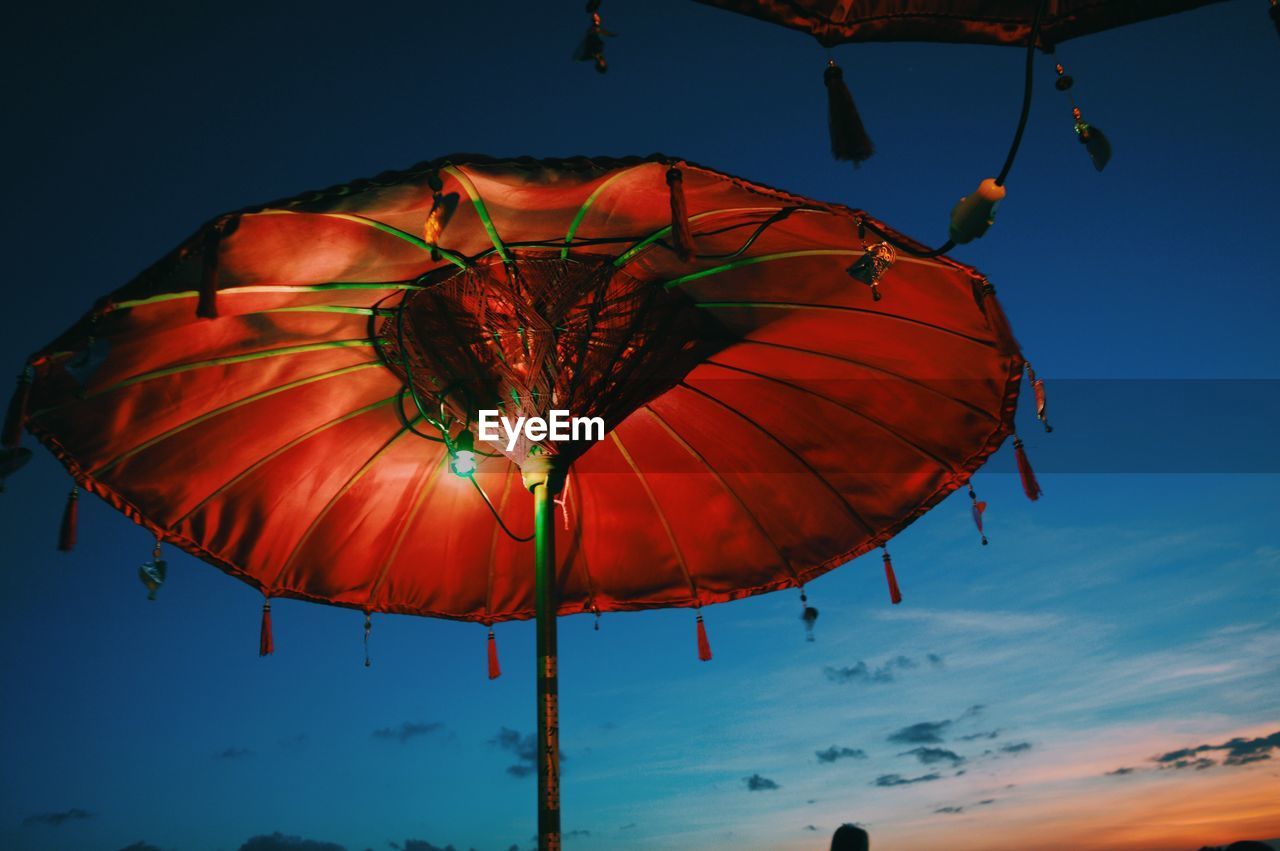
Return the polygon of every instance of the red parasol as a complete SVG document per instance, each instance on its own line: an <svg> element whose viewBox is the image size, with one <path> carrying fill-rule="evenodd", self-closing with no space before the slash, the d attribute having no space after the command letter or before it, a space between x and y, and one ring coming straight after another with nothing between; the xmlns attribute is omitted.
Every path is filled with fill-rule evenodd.
<svg viewBox="0 0 1280 851"><path fill-rule="evenodd" d="M888 242L919 247L862 212L804 198L671 158L533 160L458 156L218 217L30 359L13 403L6 443L17 454L17 424L24 424L68 467L76 482L169 542L261 590L266 598L261 651L271 652L270 598L291 597L359 609L492 623L539 616L540 831L546 848L558 837L554 614L693 607L799 586L885 542L967 480L1011 432L1023 361L987 280L959 262L897 254ZM480 416L487 409L513 419L563 411L604 420L604 439L483 438ZM165 578L158 548L142 575L152 592ZM536 529L537 570L531 572L526 536ZM901 598L886 551L883 555L893 603ZM74 540L74 489L63 544ZM699 613L699 655L711 652ZM490 630L491 675L498 673Z"/></svg>
<svg viewBox="0 0 1280 851"><path fill-rule="evenodd" d="M989 0L901 0L892 4L870 0L696 0L704 3L812 34L825 47L851 42L888 41L940 42L1025 46L1035 27L1037 9L1044 8L1036 45L1048 49L1069 39L1188 10L1221 0L1058 0L1048 3L1032 0L993 2Z"/></svg>

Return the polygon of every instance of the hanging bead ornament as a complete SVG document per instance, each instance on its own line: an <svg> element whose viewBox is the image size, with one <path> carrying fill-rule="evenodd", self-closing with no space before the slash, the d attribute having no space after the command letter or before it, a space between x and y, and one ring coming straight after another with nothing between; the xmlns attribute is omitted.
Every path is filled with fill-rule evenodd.
<svg viewBox="0 0 1280 851"><path fill-rule="evenodd" d="M1072 113L1075 131L1081 144L1084 145L1096 170L1101 172L1109 162L1111 155L1111 144L1103 132L1083 119L1081 110L1077 106L1073 96L1069 96L1072 102ZM1055 69L1058 75L1054 87L1065 93L1070 91L1074 83L1073 78L1065 73L1064 65L1056 62Z"/></svg>
<svg viewBox="0 0 1280 851"><path fill-rule="evenodd" d="M585 7L591 19L588 28L573 55L573 59L577 61L590 61L594 63L595 70L602 74L607 72L608 68L604 53L605 42L603 37L615 37L616 33L606 30L603 25L601 16L599 12L600 0L588 0Z"/></svg>
<svg viewBox="0 0 1280 851"><path fill-rule="evenodd" d="M1028 378L1031 384L1035 401L1037 419L1040 421L1046 433L1054 431L1047 419L1047 407L1046 394L1043 380L1038 378L1031 364L1027 362L1025 366Z"/></svg>
<svg viewBox="0 0 1280 851"><path fill-rule="evenodd" d="M800 599L802 604L802 612L801 619L804 624L806 633L806 642L815 642L814 632L814 628L819 615L818 610L814 607L808 605L808 600L807 596L802 587L800 595Z"/></svg>
<svg viewBox="0 0 1280 851"><path fill-rule="evenodd" d="M865 252L845 271L853 278L865 284L870 288L874 302L882 298L879 288L879 281L897 260L897 252L888 242L879 242L867 247Z"/></svg>
<svg viewBox="0 0 1280 851"><path fill-rule="evenodd" d="M984 528L983 515L987 506L986 502L978 500L975 492L971 483L968 486L968 494L971 500L971 512L974 523L981 536L981 542L983 546L987 546L989 542L985 535Z"/></svg>
<svg viewBox="0 0 1280 851"><path fill-rule="evenodd" d="M161 540L158 535L152 553L152 560L141 565L139 569L139 579L147 589L148 593L147 600L155 601L157 592L164 583L167 575L167 562L161 558Z"/></svg>
<svg viewBox="0 0 1280 851"><path fill-rule="evenodd" d="M369 642L371 631L371 613L367 611L365 613L363 637L364 649L364 666L367 668L371 666L369 654Z"/></svg>

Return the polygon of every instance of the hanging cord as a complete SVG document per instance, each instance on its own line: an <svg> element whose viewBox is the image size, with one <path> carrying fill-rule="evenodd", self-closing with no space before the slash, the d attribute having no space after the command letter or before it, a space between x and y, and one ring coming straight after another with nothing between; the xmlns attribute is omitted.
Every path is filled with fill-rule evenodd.
<svg viewBox="0 0 1280 851"><path fill-rule="evenodd" d="M502 531L515 541L522 543L532 541L536 534L531 534L527 536L518 536L507 527L496 508L483 488L473 477L468 477L469 480L483 499Z"/></svg>
<svg viewBox="0 0 1280 851"><path fill-rule="evenodd" d="M364 649L364 665L366 668L371 666L369 651L369 642L371 631L371 612L367 611L365 613L363 637Z"/></svg>
<svg viewBox="0 0 1280 851"><path fill-rule="evenodd" d="M1028 119L1032 100L1032 91L1034 64L1034 53L1038 38L1043 14L1049 0L1044 0L1038 6L1027 45L1025 68L1024 91L1020 115L1015 133L1003 166L995 181L997 186L1003 186L1012 167L1018 153Z"/></svg>
<svg viewBox="0 0 1280 851"><path fill-rule="evenodd" d="M1017 156L1029 116L1031 106L1035 48L1038 40L1042 18L1048 0L1043 0L1038 5L1027 44L1023 99L1016 130L1003 166L994 183L997 187L1003 186ZM865 222L864 226L901 251L918 258L931 259L946 253L956 246L955 239L949 239L938 248L922 250L905 242L870 222Z"/></svg>
<svg viewBox="0 0 1280 851"><path fill-rule="evenodd" d="M437 420L428 414L418 394L416 386L413 380L412 369L404 342L404 336L403 323L405 306L403 301L396 311L396 326L397 342L400 349L400 361L406 377L406 386L413 401L421 417L431 425L441 431L446 437L447 443L448 426L442 422ZM443 411L443 397L440 401L441 410Z"/></svg>

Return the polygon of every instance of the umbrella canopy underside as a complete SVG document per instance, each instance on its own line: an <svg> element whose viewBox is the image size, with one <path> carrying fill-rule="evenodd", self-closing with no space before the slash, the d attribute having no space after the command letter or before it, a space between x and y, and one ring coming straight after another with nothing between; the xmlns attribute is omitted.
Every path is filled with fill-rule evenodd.
<svg viewBox="0 0 1280 851"><path fill-rule="evenodd" d="M875 240L859 222L893 233L861 212L810 200L670 158L540 160L458 156L246 210L214 221L95 309L31 361L36 373L26 424L85 487L161 537L271 595L358 608L492 623L534 616L532 546L507 537L472 484L449 473L447 449L411 400L447 389L446 407L463 421L485 407L529 415L555 408L604 417L609 433L600 441L541 445L573 462L556 516L560 614L704 605L801 584L884 542L966 481L1011 431L1023 360L998 344L977 271L947 259L899 258L880 280L881 300L846 271ZM475 476L510 529L528 532L533 508L517 464L531 445L476 442L483 454ZM673 239L668 167L678 161L696 256L685 260ZM216 318L197 318L196 306L211 269L216 281ZM437 245L423 238L434 208L450 210Z"/></svg>
<svg viewBox="0 0 1280 851"><path fill-rule="evenodd" d="M719 7L811 34L827 47L849 42L892 41L945 42L1008 45L1026 45L1041 0L847 0L697 0L708 5ZM1046 0L1037 46L1047 49L1066 40L1133 23L1188 10L1221 0Z"/></svg>

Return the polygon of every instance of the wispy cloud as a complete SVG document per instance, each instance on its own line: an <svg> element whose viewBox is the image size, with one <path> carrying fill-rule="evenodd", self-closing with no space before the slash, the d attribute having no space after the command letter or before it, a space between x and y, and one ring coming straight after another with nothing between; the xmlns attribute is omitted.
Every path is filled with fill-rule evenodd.
<svg viewBox="0 0 1280 851"><path fill-rule="evenodd" d="M22 820L24 826L42 825L52 827L58 827L72 821L86 820L92 818L93 814L81 808L72 808L63 811L35 814L28 816Z"/></svg>
<svg viewBox="0 0 1280 851"><path fill-rule="evenodd" d="M833 763L841 759L866 759L868 754L862 749L856 749L848 747L840 747L832 746L827 749L815 752L816 757L820 763Z"/></svg>
<svg viewBox="0 0 1280 851"><path fill-rule="evenodd" d="M513 755L517 762L507 767L506 771L510 776L521 778L531 776L537 769L537 737L533 734L523 734L503 726L496 735L490 739L489 743ZM567 759L561 751L560 762L564 763Z"/></svg>
<svg viewBox="0 0 1280 851"><path fill-rule="evenodd" d="M238 747L229 747L216 754L216 758L223 759L236 759L245 757L251 755L252 751L246 748Z"/></svg>
<svg viewBox="0 0 1280 851"><path fill-rule="evenodd" d="M898 744L933 743L940 743L944 741L943 734L954 722L947 720L934 722L920 722L903 727L888 736L887 741Z"/></svg>
<svg viewBox="0 0 1280 851"><path fill-rule="evenodd" d="M371 735L376 739L396 741L404 744L415 738L425 736L442 728L443 724L439 722L413 722L405 721L397 728L386 727L374 730Z"/></svg>
<svg viewBox="0 0 1280 851"><path fill-rule="evenodd" d="M880 787L892 787L909 785L919 783L935 781L941 779L941 775L937 773L930 773L928 774L919 776L912 778L906 778L899 774L887 774L878 776L873 782L873 785Z"/></svg>
<svg viewBox="0 0 1280 851"><path fill-rule="evenodd" d="M1280 750L1280 730L1270 735L1246 739L1236 738L1218 745L1204 744L1191 748L1184 748L1168 752L1154 758L1157 763L1179 767L1184 762L1198 754L1215 751L1225 751L1224 765L1241 765L1271 759L1271 751Z"/></svg>
<svg viewBox="0 0 1280 851"><path fill-rule="evenodd" d="M779 784L773 780L762 776L757 773L743 779L747 789L750 791L763 791L776 790L781 788Z"/></svg>
<svg viewBox="0 0 1280 851"><path fill-rule="evenodd" d="M858 682L883 684L893 682L899 672L911 670L921 667L921 663L914 659L905 655L899 655L889 659L881 665L873 665L861 659L851 666L828 666L823 669L824 676L832 682L843 684ZM933 667L942 667L942 656L930 652L925 658L925 662Z"/></svg>
<svg viewBox="0 0 1280 851"><path fill-rule="evenodd" d="M241 845L239 851L346 851L345 847L336 843L306 839L296 836L275 832L268 835L260 835L252 837Z"/></svg>
<svg viewBox="0 0 1280 851"><path fill-rule="evenodd" d="M899 754L899 756L915 756L921 764L930 765L942 762L949 762L953 767L965 762L965 758L953 751L945 748L920 746Z"/></svg>

